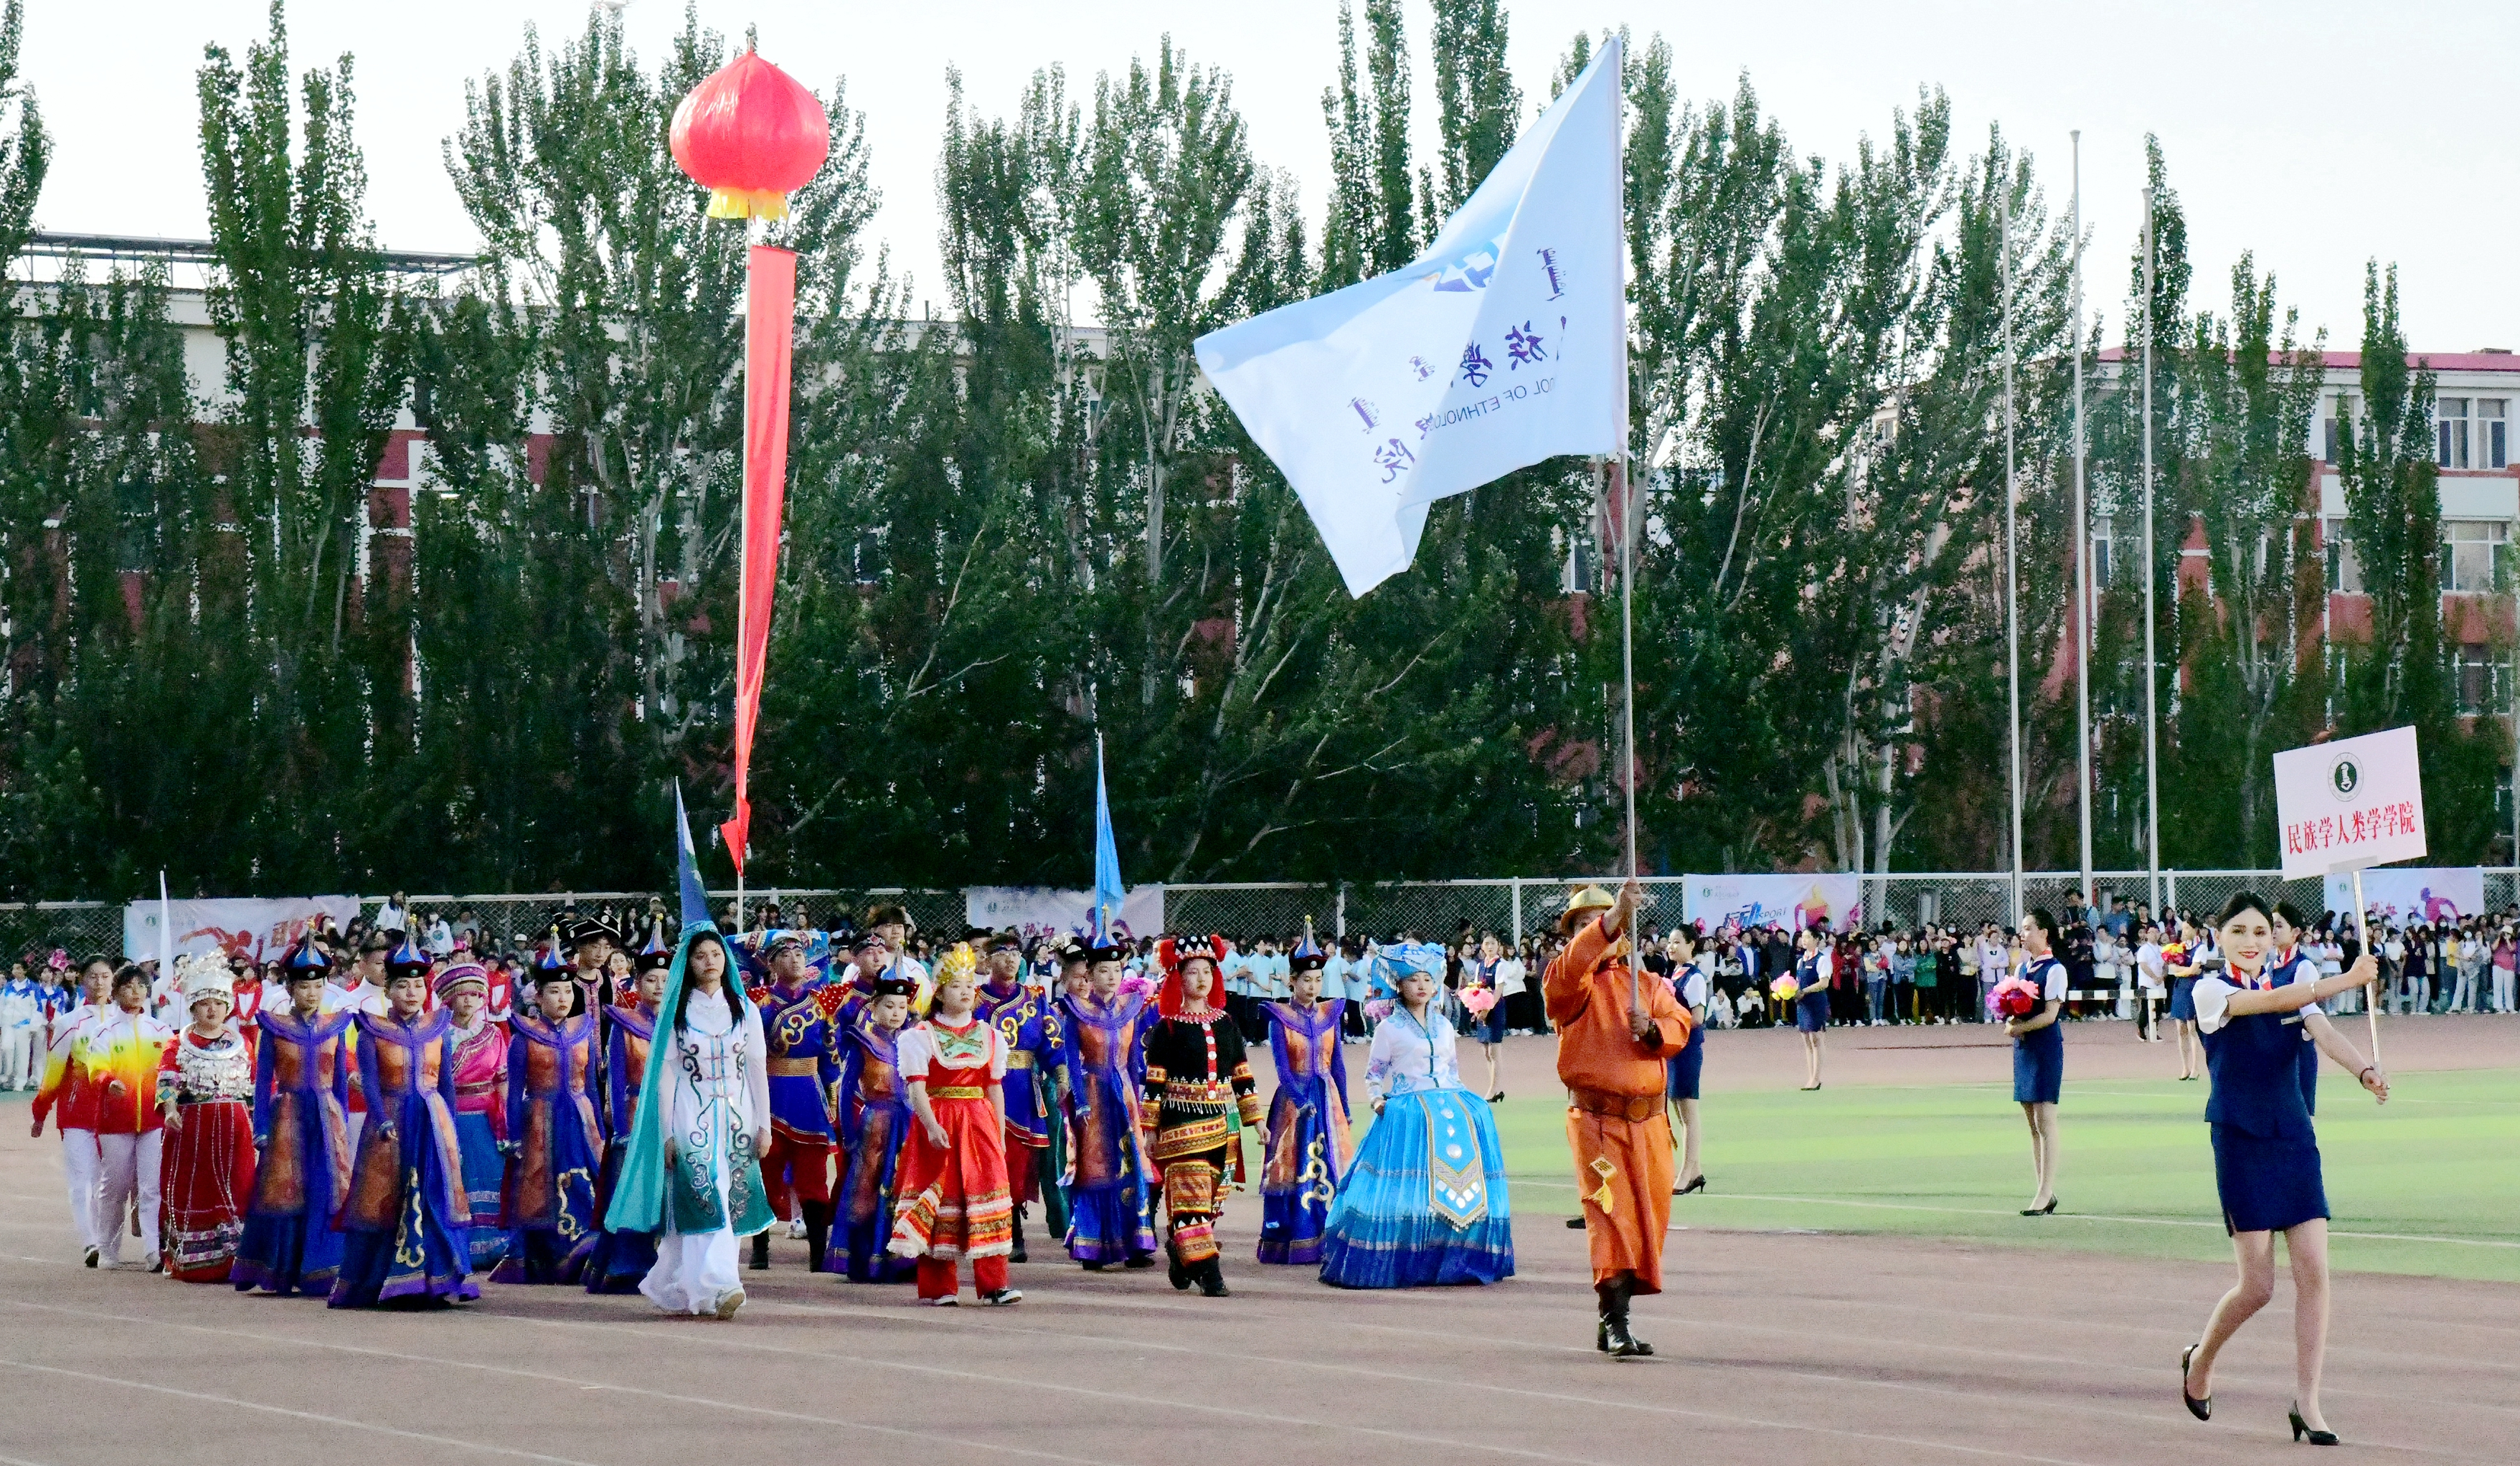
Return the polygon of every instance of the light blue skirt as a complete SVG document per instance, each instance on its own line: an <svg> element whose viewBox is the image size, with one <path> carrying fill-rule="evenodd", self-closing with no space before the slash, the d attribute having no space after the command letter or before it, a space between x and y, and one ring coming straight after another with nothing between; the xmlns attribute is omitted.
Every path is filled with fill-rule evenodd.
<svg viewBox="0 0 2520 1466"><path fill-rule="evenodd" d="M1330 1205L1323 1247L1322 1281L1346 1288L1382 1288L1497 1281L1513 1274L1509 1204L1501 1146L1489 1105L1472 1090L1446 1088L1393 1094L1371 1129Z"/></svg>

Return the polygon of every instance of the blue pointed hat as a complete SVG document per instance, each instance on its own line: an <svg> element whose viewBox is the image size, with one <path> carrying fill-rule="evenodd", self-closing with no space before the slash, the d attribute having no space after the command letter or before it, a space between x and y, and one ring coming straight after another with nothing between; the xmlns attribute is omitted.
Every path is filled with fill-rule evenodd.
<svg viewBox="0 0 2520 1466"><path fill-rule="evenodd" d="M552 931L552 938L543 948L534 964L538 975L556 974L564 969L560 956L561 936L559 927L555 925Z"/></svg>
<svg viewBox="0 0 2520 1466"><path fill-rule="evenodd" d="M292 980L301 976L324 976L331 971L333 964L329 956L315 944L311 930L302 935L284 956L283 964Z"/></svg>
<svg viewBox="0 0 2520 1466"><path fill-rule="evenodd" d="M1328 956L1315 943L1308 927L1305 935L1298 945L1288 954L1290 974L1322 970L1326 968Z"/></svg>
<svg viewBox="0 0 2520 1466"><path fill-rule="evenodd" d="M386 955L385 963L388 977L403 975L427 973L433 961L429 955L418 948L408 933L403 933L400 943Z"/></svg>

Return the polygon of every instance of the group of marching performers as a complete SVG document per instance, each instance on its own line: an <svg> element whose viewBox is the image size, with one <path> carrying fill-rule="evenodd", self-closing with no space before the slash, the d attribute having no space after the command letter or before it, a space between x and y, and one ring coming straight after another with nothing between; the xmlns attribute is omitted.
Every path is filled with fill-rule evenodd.
<svg viewBox="0 0 2520 1466"><path fill-rule="evenodd" d="M334 1308L437 1306L480 1297L480 1280L641 1293L666 1311L734 1316L779 1227L806 1243L806 1266L859 1283L913 1283L922 1303L954 1305L965 1260L982 1305L1018 1303L1008 1266L1028 1261L1025 1222L1035 1218L1085 1270L1149 1269L1161 1255L1175 1288L1228 1295L1217 1223L1255 1150L1262 1209L1259 1263L1317 1268L1322 1281L1354 1288L1496 1281L1514 1270L1502 1155L1488 1102L1460 1083L1454 1033L1427 975L1410 978L1372 1037L1365 1080L1376 1120L1361 1147L1351 1138L1343 1000L1320 997L1326 956L1309 939L1290 955L1292 996L1266 1008L1278 1085L1264 1113L1242 1029L1224 1013L1219 940L1162 942L1159 986L1126 975L1129 948L1067 938L1050 975L1028 968L1018 934L973 930L926 968L906 953L907 912L877 907L853 939L777 930L731 938L696 921L671 942L660 906L625 973L614 959L630 940L600 920L555 927L523 982L385 929L349 959L309 936L290 948L272 984L248 983L215 952L177 963L182 1029L152 1015L152 975L97 957L82 972L81 1006L51 1026L33 1123L58 1128L87 1266L120 1267L127 1231L150 1271L259 1293L325 1297Z"/></svg>

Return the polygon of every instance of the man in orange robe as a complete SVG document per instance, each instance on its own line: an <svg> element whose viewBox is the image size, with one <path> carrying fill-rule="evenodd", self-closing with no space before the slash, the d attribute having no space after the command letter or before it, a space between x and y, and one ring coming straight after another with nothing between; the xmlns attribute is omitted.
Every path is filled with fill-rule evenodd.
<svg viewBox="0 0 2520 1466"><path fill-rule="evenodd" d="M1648 1355L1653 1349L1631 1334L1628 1321L1630 1297L1661 1292L1660 1257L1674 1178L1673 1140L1665 1111L1666 1059L1686 1045L1692 1020L1660 980L1641 977L1630 965L1628 937L1642 889L1631 879L1615 898L1595 886L1571 894L1559 929L1573 932L1568 945L1548 968L1542 983L1549 1016L1558 1035L1558 1073L1571 1097L1566 1130L1576 1165L1599 1312L1597 1348L1615 1356Z"/></svg>

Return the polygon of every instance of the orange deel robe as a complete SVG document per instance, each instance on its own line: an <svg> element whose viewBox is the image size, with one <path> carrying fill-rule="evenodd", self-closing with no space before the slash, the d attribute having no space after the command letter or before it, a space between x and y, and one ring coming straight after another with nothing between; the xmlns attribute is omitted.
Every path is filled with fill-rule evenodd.
<svg viewBox="0 0 2520 1466"><path fill-rule="evenodd" d="M1660 1253L1669 1219L1675 1172L1672 1135L1663 1103L1668 1082L1665 1060L1686 1045L1692 1020L1660 980L1643 980L1641 990L1656 1047L1635 1039L1630 1026L1631 977L1625 956L1607 955L1613 943L1598 917L1583 926L1543 976L1547 1012L1558 1035L1558 1075L1570 1091L1567 1131L1583 1200L1594 1277L1597 1284L1633 1271L1637 1295L1661 1292Z"/></svg>

